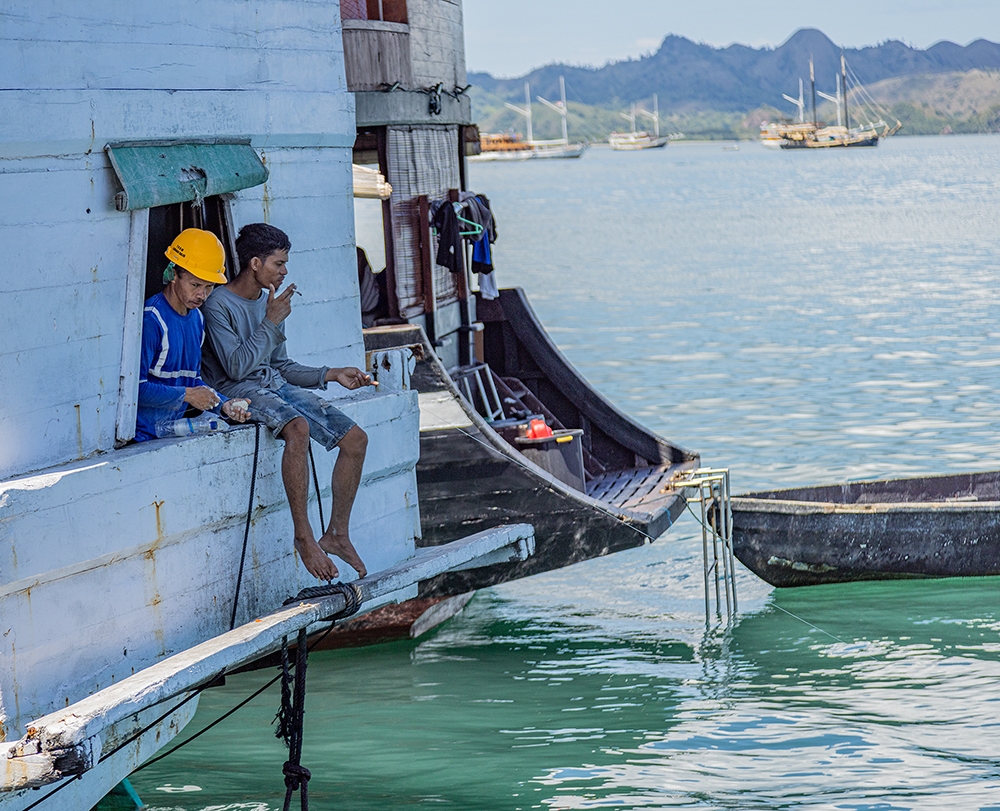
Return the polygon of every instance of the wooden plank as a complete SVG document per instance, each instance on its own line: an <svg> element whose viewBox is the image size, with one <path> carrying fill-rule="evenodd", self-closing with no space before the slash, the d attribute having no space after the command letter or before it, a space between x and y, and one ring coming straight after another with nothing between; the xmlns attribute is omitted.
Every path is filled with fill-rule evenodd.
<svg viewBox="0 0 1000 811"><path fill-rule="evenodd" d="M157 704L211 681L226 670L254 660L280 646L280 640L314 623L324 621L344 610L344 597L339 595L300 601L166 659L126 679L28 725L28 734L11 750L10 757L48 756L53 764L45 783L93 768L101 754L101 737L105 729ZM533 528L525 523L487 530L446 545L422 549L411 558L353 583L360 589L365 605L371 605L401 589L444 573L526 560L534 550ZM56 760L72 762L72 771L60 772L56 767ZM8 791L30 787L25 786L4 786ZM35 775L45 770L32 769Z"/></svg>
<svg viewBox="0 0 1000 811"><path fill-rule="evenodd" d="M651 495L655 496L672 477L677 468L670 465L658 465L631 471L619 471L594 479L588 489L588 494L593 498L624 507L627 503L642 499Z"/></svg>
<svg viewBox="0 0 1000 811"><path fill-rule="evenodd" d="M345 68L348 89L352 92L381 90L380 85L400 82L406 89L413 85L410 42L410 35L407 31L383 30L345 26L343 33Z"/></svg>
<svg viewBox="0 0 1000 811"><path fill-rule="evenodd" d="M420 265L424 310L425 314L433 315L436 309L436 296L431 251L432 243L430 227L429 201L427 195L418 195L418 230Z"/></svg>
<svg viewBox="0 0 1000 811"><path fill-rule="evenodd" d="M605 475L594 480L588 494L593 498L601 500L608 500L614 492L616 492L626 483L631 472L625 471L617 471Z"/></svg>
<svg viewBox="0 0 1000 811"><path fill-rule="evenodd" d="M149 215L147 211L133 211L130 215L130 231L124 331L116 422L116 442L124 444L135 436L138 389L138 371L140 363L141 335Z"/></svg>
<svg viewBox="0 0 1000 811"><path fill-rule="evenodd" d="M410 638L416 638L420 636L461 612L476 593L472 591L465 594L457 595L436 604L423 613L413 624L410 629Z"/></svg>

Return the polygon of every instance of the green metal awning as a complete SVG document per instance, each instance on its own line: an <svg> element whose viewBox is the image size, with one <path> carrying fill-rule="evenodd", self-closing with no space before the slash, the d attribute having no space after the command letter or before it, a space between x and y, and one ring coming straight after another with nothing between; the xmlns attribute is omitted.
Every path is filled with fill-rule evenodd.
<svg viewBox="0 0 1000 811"><path fill-rule="evenodd" d="M265 183L269 172L248 141L230 142L139 142L109 144L105 147L123 190L114 197L118 211L136 210L194 200L253 187Z"/></svg>

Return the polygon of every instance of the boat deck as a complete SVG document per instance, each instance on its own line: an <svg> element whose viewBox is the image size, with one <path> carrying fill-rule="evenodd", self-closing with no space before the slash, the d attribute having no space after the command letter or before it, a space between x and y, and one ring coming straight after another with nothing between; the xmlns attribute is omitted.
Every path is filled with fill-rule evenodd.
<svg viewBox="0 0 1000 811"><path fill-rule="evenodd" d="M678 473L676 465L663 464L630 470L609 472L594 478L587 483L587 495L592 498L610 503L620 508L639 513L652 512L658 509L666 502L676 497L676 492L667 485Z"/></svg>

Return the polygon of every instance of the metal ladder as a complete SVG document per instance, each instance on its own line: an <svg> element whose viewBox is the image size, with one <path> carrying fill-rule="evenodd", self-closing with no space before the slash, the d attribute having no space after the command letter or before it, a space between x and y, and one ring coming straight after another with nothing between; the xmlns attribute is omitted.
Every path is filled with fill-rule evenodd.
<svg viewBox="0 0 1000 811"><path fill-rule="evenodd" d="M706 622L711 622L711 580L714 575L714 583L716 614L722 616L722 594L724 589L727 619L732 620L737 610L737 600L735 576L735 561L732 542L732 518L730 498L730 480L729 469L699 468L688 473L687 478L670 482L675 489L697 489L697 494L686 497L688 504L699 503L701 514ZM723 586L720 588L720 573Z"/></svg>
<svg viewBox="0 0 1000 811"><path fill-rule="evenodd" d="M452 379L470 405L475 408L489 423L504 418L503 406L494 384L490 369L484 363L478 362L451 372Z"/></svg>

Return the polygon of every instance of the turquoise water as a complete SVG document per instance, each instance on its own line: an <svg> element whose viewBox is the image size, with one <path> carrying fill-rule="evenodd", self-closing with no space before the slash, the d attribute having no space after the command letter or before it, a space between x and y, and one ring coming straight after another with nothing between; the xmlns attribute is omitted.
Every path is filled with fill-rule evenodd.
<svg viewBox="0 0 1000 811"><path fill-rule="evenodd" d="M477 594L461 616L419 641L311 656L303 764L312 769L311 808L604 809L1000 809L1000 604L996 579L852 584L777 591L739 569L740 610L734 622L705 624L699 527L687 517L654 545ZM499 282L523 286L559 346L600 391L643 423L701 454L705 464L731 467L735 489L1000 467L996 280L1000 254L1000 137L893 138L876 149L804 154L677 144L648 154L592 150L579 161L471 166L471 184L491 198L501 228L496 250ZM269 811L282 808L284 750L269 727L279 701L274 687L200 740L132 777L143 800L156 811ZM188 733L201 728L272 677L254 672L205 693Z"/></svg>

